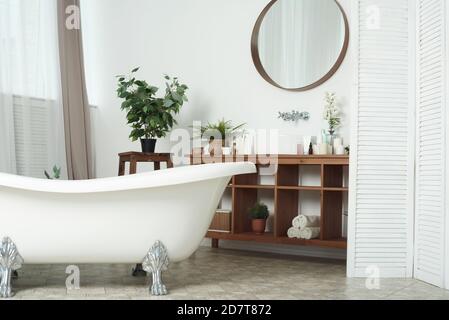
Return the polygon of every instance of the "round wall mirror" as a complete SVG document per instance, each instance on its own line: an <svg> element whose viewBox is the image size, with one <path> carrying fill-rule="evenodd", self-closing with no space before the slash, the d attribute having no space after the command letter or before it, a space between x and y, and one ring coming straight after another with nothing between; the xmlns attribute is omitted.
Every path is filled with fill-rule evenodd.
<svg viewBox="0 0 449 320"><path fill-rule="evenodd" d="M257 21L252 36L252 55L256 68L263 78L273 85L280 88L293 91L306 91L321 85L333 76L344 60L349 45L349 26L347 18L340 4L334 0L272 0L263 11Z"/></svg>

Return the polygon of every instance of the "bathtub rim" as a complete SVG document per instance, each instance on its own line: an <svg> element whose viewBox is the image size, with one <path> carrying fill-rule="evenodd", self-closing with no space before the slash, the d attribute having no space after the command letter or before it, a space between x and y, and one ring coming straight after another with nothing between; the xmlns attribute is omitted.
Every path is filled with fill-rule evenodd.
<svg viewBox="0 0 449 320"><path fill-rule="evenodd" d="M47 180L8 174L4 173L0 173L0 193L2 188L8 188L18 190L64 194L77 194L96 193L113 192L151 188L166 187L222 178L225 177L231 177L236 175L257 173L256 164L249 162L237 162L235 163L230 163L208 164L192 166L187 166L126 176L73 181Z"/></svg>

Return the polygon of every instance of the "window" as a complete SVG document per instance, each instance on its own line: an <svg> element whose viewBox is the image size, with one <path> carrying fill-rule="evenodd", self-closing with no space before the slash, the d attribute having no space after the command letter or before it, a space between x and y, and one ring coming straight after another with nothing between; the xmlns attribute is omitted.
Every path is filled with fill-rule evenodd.
<svg viewBox="0 0 449 320"><path fill-rule="evenodd" d="M43 171L49 169L54 165L64 167L65 158L61 94L58 39L57 26L57 0L0 0L0 109L0 134L4 136L0 140L4 140L0 146L2 150L9 150L0 161L0 170L21 175L43 178Z"/></svg>

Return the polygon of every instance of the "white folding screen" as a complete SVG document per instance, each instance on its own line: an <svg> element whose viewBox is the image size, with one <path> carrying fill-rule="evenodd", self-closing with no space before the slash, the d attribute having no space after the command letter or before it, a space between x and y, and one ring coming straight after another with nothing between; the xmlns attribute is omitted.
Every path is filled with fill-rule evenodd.
<svg viewBox="0 0 449 320"><path fill-rule="evenodd" d="M415 14L413 0L354 0L354 11L353 45L358 62L356 69L356 90L354 90L352 141L350 215L349 222L348 277L365 277L378 270L381 277L411 277L413 272L414 151L415 59L414 60L415 32L414 24Z"/></svg>
<svg viewBox="0 0 449 320"><path fill-rule="evenodd" d="M415 253L415 277L419 279L441 287L447 286L447 268L449 267L446 263L446 213L447 189L446 184L447 178L446 165L447 145L445 128L448 121L447 104L447 87L446 79L447 62L446 44L447 34L446 25L447 19L446 12L446 0L417 0L417 108L417 148L416 181Z"/></svg>

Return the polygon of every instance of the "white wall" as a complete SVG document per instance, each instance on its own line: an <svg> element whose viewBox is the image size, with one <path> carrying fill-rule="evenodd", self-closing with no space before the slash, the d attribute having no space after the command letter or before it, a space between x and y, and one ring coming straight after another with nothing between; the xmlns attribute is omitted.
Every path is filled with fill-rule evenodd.
<svg viewBox="0 0 449 320"><path fill-rule="evenodd" d="M214 121L223 117L231 119L236 123L245 122L253 129L279 129L293 132L300 135L317 135L326 124L322 121L324 91L335 91L340 96L345 113L349 112L353 60L349 53L339 71L325 84L313 90L301 93L284 91L271 86L260 77L253 64L250 51L250 40L254 24L262 9L268 4L268 0L91 0L82 2L84 37L90 103L99 107L96 126L96 145L97 173L99 177L113 176L117 174L118 166L117 153L132 150L139 150L139 144L129 142L129 131L116 94L116 75L124 73L136 66L142 66L140 76L156 86L163 87L162 74L167 73L181 78L191 89L189 93L190 100L178 118L181 126L188 127L193 120ZM313 118L307 123L302 122L298 125L287 124L277 119L277 111L289 111L293 109L310 112ZM341 134L349 144L349 115L346 115ZM350 0L341 0L342 5L350 19ZM169 151L169 142L161 142L158 146L158 151Z"/></svg>

